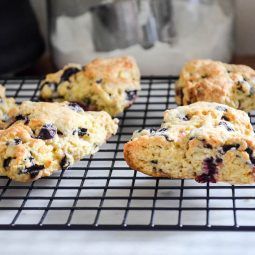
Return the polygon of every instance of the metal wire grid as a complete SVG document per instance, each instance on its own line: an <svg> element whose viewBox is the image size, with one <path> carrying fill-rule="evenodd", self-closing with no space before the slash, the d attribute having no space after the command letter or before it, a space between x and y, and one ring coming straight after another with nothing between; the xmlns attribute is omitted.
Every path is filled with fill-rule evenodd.
<svg viewBox="0 0 255 255"><path fill-rule="evenodd" d="M0 177L0 230L87 230L255 230L255 187L251 185L236 186L224 184L199 184L191 180L174 180L161 178L159 179L146 176L141 173L131 170L126 164L123 158L123 145L131 137L133 130L149 127L158 127L162 121L162 114L165 109L175 107L174 90L175 77L143 77L142 82L142 90L136 103L120 117L120 125L118 133L94 156L87 157L66 170L29 184L17 183L4 177ZM17 101L30 100L37 100L39 80L1 80L7 89L7 95L15 97ZM253 123L254 116L250 115Z"/></svg>

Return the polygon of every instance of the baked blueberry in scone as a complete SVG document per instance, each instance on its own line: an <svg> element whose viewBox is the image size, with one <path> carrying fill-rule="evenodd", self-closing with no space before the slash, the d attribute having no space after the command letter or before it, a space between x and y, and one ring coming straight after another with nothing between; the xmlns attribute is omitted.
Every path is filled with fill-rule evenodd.
<svg viewBox="0 0 255 255"><path fill-rule="evenodd" d="M35 102L26 101L17 107L14 103L13 109L7 110L7 121L1 125L0 136L0 175L8 177L16 181L25 182L33 181L42 177L50 175L58 170L65 169L76 161L87 155L91 155L98 151L99 147L117 131L117 119L113 120L109 114L103 111L97 112L86 112L78 105L74 103L64 102L61 103ZM4 113L0 104L0 113Z"/></svg>
<svg viewBox="0 0 255 255"><path fill-rule="evenodd" d="M248 115L243 111L234 109L228 106L216 103L204 102L199 102L186 106L182 106L164 112L164 121L160 129L148 129L136 131L131 140L124 147L124 156L126 161L131 168L152 176L160 177L179 178L184 179L189 178L194 179L198 182L226 182L236 184L247 184L255 182L255 152L254 133Z"/></svg>
<svg viewBox="0 0 255 255"><path fill-rule="evenodd" d="M140 75L138 67L135 60L130 57L117 57L119 58L96 59L84 66L82 66L75 64L70 64L66 66L61 70L55 73L46 75L46 79L41 82L40 89L40 96L42 100L51 101L71 101L77 103L86 110L103 110L107 112L112 116L115 116L131 106L137 96L137 91L140 90Z"/></svg>
<svg viewBox="0 0 255 255"><path fill-rule="evenodd" d="M226 64L221 62L209 60L194 60L187 63L183 68L180 74L180 78L176 83L176 101L178 105L187 105L199 101L215 102L228 105L234 108L243 110L248 112L255 109L255 70L247 66L241 65Z"/></svg>

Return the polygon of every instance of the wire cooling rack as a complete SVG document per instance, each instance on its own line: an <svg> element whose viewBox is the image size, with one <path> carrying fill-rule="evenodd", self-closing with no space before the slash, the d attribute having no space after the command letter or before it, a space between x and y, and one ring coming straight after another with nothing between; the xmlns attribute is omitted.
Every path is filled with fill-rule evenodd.
<svg viewBox="0 0 255 255"><path fill-rule="evenodd" d="M121 230L255 230L255 186L248 185L208 184L200 184L190 180L175 180L160 178L153 178L132 170L127 166L123 158L123 145L131 137L133 130L149 127L158 127L162 121L163 111L167 108L175 108L174 89L175 77L143 77L142 82L142 90L136 103L119 117L120 124L118 133L93 156L85 158L65 171L61 171L51 176L29 184L13 182L5 177L0 177L0 230ZM17 101L30 100L37 100L39 80L24 79L20 80L1 80L7 89L7 95L15 97ZM253 123L254 123L254 116L250 115Z"/></svg>

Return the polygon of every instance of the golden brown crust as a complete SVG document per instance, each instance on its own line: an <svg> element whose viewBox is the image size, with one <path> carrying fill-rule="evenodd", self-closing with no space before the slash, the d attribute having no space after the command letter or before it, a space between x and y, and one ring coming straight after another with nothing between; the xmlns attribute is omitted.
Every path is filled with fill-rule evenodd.
<svg viewBox="0 0 255 255"><path fill-rule="evenodd" d="M176 101L178 105L187 105L199 101L215 102L219 103L226 104L237 109L248 111L255 109L255 71L248 66L240 65L232 65L210 60L194 60L186 63L180 74L180 78L176 83Z"/></svg>
<svg viewBox="0 0 255 255"><path fill-rule="evenodd" d="M214 182L221 181L231 183L241 183L246 184L255 182L254 174L255 164L255 146L254 133L247 114L243 111L237 110L222 104L203 102L198 102L188 106L184 106L165 111L164 116L164 121L160 129L152 129L140 130L134 133L132 140L124 145L124 157L127 163L131 168L152 176L159 177L180 178L182 179L191 178L201 182L209 181Z"/></svg>
<svg viewBox="0 0 255 255"><path fill-rule="evenodd" d="M1 128L0 133L0 174L8 177L16 181L27 182L38 179L44 176L48 176L57 171L66 168L71 164L85 156L93 154L98 151L99 147L117 131L117 119L113 120L109 114L105 112L86 112L77 104L65 102L61 103L51 103L26 101L19 105L13 105L14 111L11 107L6 113L7 117ZM11 99L2 98L6 101Z"/></svg>
<svg viewBox="0 0 255 255"><path fill-rule="evenodd" d="M118 57L120 58L96 59L83 67L74 64L70 64L66 66L61 70L56 73L47 75L45 80L41 84L40 95L43 100L63 100L79 102L80 103L91 106L99 110L104 110L113 116L114 116L121 112L132 104L136 97L137 90L140 90L140 75L138 67L135 60L131 57Z"/></svg>

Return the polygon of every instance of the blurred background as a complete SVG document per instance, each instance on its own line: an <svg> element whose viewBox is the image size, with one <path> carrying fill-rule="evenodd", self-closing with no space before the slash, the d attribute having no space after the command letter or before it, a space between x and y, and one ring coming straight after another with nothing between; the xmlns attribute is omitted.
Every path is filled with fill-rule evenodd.
<svg viewBox="0 0 255 255"><path fill-rule="evenodd" d="M58 69L70 62L75 62L84 64L96 57L107 57L121 55L133 55L137 60L143 75L177 75L183 64L188 60L195 58L210 58L226 62L247 64L255 68L255 35L254 31L255 18L254 14L255 6L255 0L118 0L12 0L0 0L0 29L1 33L0 48L0 76L40 76Z"/></svg>

